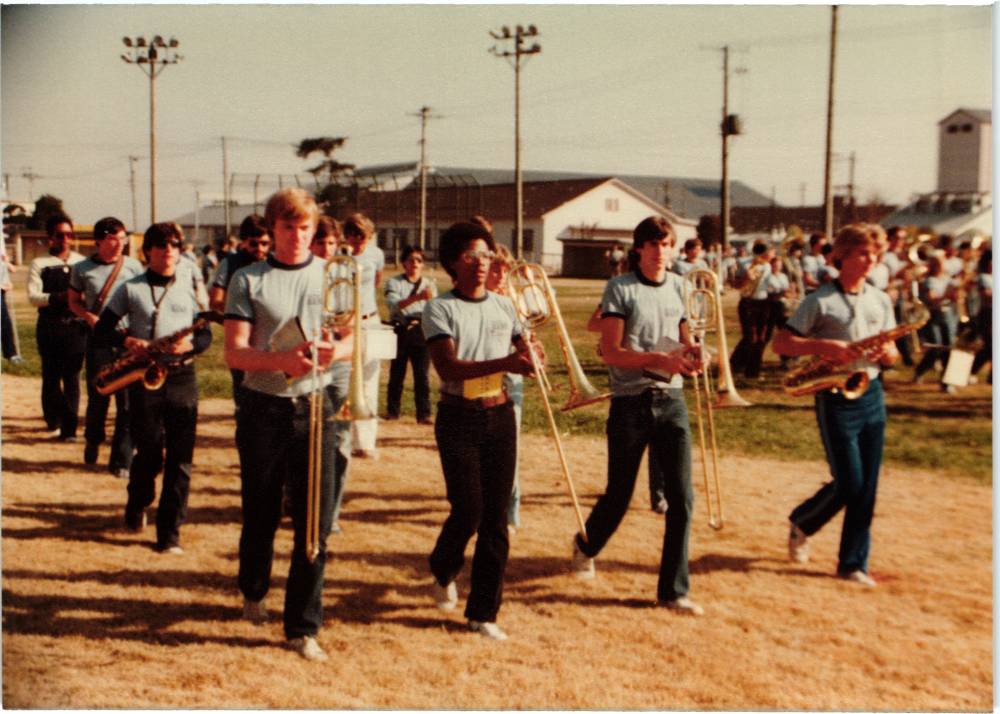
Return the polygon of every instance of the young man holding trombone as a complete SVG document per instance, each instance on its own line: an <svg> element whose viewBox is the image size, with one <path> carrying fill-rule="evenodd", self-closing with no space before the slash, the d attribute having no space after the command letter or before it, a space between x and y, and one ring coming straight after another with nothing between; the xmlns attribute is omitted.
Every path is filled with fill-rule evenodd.
<svg viewBox="0 0 1000 714"><path fill-rule="evenodd" d="M260 623L268 617L263 600L269 589L275 533L281 517L283 490L289 494L294 539L284 605L284 632L292 648L309 661L328 659L315 638L322 623L322 600L327 537L331 530L336 470L346 468L346 460L336 458L337 436L332 421L336 410L328 391L331 361L349 359L353 348L353 339L334 340L324 325L327 278L323 263L309 252L319 213L314 199L301 188L279 190L268 202L264 216L275 247L267 259L238 270L229 286L225 316L225 358L229 367L246 371L237 419L237 445L240 457L243 525L240 538L238 583L244 598L243 618Z"/></svg>
<svg viewBox="0 0 1000 714"><path fill-rule="evenodd" d="M666 270L676 240L671 224L662 217L649 217L635 227L632 251L639 261L634 271L610 279L601 301L602 308L600 354L609 367L612 398L607 426L608 444L608 484L586 521L586 542L578 534L574 539L573 568L580 578L594 578L594 559L611 538L628 509L643 453L647 447L655 451L664 472L664 493L668 504L657 594L657 603L681 614L700 615L704 610L688 598L688 540L693 502L690 425L682 388L682 375L694 375L702 369L701 357L691 340L685 320L684 279ZM662 342L676 343L676 348L663 351ZM663 382L662 375L671 375Z"/></svg>

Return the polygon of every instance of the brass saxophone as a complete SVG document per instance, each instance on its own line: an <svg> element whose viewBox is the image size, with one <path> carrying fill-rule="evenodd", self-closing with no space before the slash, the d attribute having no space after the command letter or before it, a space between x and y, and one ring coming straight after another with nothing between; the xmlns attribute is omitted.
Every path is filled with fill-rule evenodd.
<svg viewBox="0 0 1000 714"><path fill-rule="evenodd" d="M846 370L842 368L848 363L834 361L824 357L813 357L789 372L784 381L784 393L793 396L801 396L827 390L839 392L848 400L859 398L867 389L870 379L864 370ZM910 322L905 323L852 343L863 355L889 342L893 342L904 336L921 328L929 321L930 313L921 301L916 301Z"/></svg>
<svg viewBox="0 0 1000 714"><path fill-rule="evenodd" d="M161 388L165 382L170 370L189 364L194 360L194 354L182 355L178 360L170 351L172 346L205 326L210 322L222 322L218 313L202 313L191 325L175 332L152 341L148 344L144 354L129 352L122 357L102 367L94 377L94 388L100 395L109 395L133 383L141 380L147 390L156 390Z"/></svg>
<svg viewBox="0 0 1000 714"><path fill-rule="evenodd" d="M751 265L748 267L746 281L740 291L741 297L751 299L758 290L762 281L769 273L766 262L755 258Z"/></svg>

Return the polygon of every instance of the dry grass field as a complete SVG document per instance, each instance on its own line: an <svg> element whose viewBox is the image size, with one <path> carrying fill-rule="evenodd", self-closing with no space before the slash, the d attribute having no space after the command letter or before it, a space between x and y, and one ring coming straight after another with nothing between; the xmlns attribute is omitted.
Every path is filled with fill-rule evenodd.
<svg viewBox="0 0 1000 714"><path fill-rule="evenodd" d="M431 603L426 557L448 508L431 430L406 420L381 425L382 460L352 464L341 536L331 536L321 643L332 656L325 664L309 664L284 647L279 614L291 540L287 523L279 532L269 623L258 627L240 620L236 551L240 521L238 468L229 400L203 400L188 522L182 530L184 556L158 555L151 550L152 528L139 536L120 529L125 483L81 464L82 444L64 445L46 438L38 412L38 379L3 375L3 706L10 708L618 709L987 710L993 705L991 489L979 483L888 466L882 476L870 566L879 587L867 591L833 578L840 518L814 538L812 563L792 565L785 556L786 513L825 478L825 463L776 461L723 451L726 528L718 533L707 528L700 492L691 548L692 595L707 611L704 618L686 618L652 607L663 520L646 508L644 469L629 516L597 562L598 579L582 583L568 573L569 543L575 526L550 442L544 435L526 435L521 471L524 526L513 539L500 622L512 639L496 644L465 631L461 611L441 613ZM603 487L606 448L598 437L569 437L567 450L586 511ZM460 597L468 590L467 570L459 580Z"/></svg>

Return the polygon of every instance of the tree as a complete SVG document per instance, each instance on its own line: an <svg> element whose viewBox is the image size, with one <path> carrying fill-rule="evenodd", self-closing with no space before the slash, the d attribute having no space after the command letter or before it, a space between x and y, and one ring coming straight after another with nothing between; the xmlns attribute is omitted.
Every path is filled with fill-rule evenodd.
<svg viewBox="0 0 1000 714"><path fill-rule="evenodd" d="M62 200L49 194L43 194L36 202L33 214L27 221L26 226L28 229L39 230L43 230L49 217L53 215L65 215Z"/></svg>
<svg viewBox="0 0 1000 714"><path fill-rule="evenodd" d="M332 154L346 143L347 137L318 137L304 139L296 147L296 156L305 160L315 153L321 153L324 158L320 163L306 170L313 176L316 183L317 200L323 205L326 213L333 215L337 208L345 204L349 198L345 187L337 180L355 169L354 164L342 163L332 158Z"/></svg>

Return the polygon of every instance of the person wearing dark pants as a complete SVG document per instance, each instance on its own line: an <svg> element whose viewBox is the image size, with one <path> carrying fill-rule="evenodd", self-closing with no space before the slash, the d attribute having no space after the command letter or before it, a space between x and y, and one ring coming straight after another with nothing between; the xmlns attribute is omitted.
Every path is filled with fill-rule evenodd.
<svg viewBox="0 0 1000 714"><path fill-rule="evenodd" d="M72 313L67 302L72 267L85 258L69 248L74 236L72 221L64 215L54 215L46 221L49 249L48 254L36 258L30 263L27 289L30 303L38 309L36 336L42 371L41 403L44 420L49 431L57 431L60 441L76 441L80 395L80 374L83 364L87 338L86 325Z"/></svg>
<svg viewBox="0 0 1000 714"><path fill-rule="evenodd" d="M96 324L104 304L117 287L144 270L138 260L122 254L128 239L124 224L113 216L99 219L94 228L94 238L97 250L94 255L74 265L68 294L70 309L92 329ZM88 400L86 409L84 462L89 465L96 465L100 445L106 440L106 420L111 398L98 392L94 385L94 379L99 371L120 356L116 350L98 347L95 340L89 340L86 356L86 377ZM129 405L128 390L123 389L115 392L116 413L108 470L117 477L128 479L133 449L129 432Z"/></svg>
<svg viewBox="0 0 1000 714"><path fill-rule="evenodd" d="M99 349L123 348L135 355L142 357L153 340L166 340L161 353L152 358L167 371L160 389L147 390L142 380L129 385L130 436L136 450L130 467L125 523L129 530L140 533L146 525L146 510L155 499L155 480L162 470L163 480L156 518L156 550L162 553L183 554L180 542L180 528L186 517L196 433L198 388L193 358L211 345L212 333L208 327L192 329L200 311L194 282L175 279L183 238L181 228L175 223L157 223L149 227L144 235L143 251L148 260L148 269L119 286L108 300L95 326L93 339ZM116 329L123 319L127 319L127 335Z"/></svg>
<svg viewBox="0 0 1000 714"><path fill-rule="evenodd" d="M730 357L731 368L735 370L742 369L746 378L755 379L759 377L762 360L768 334L768 325L771 315L771 306L768 300L767 280L771 273L771 261L774 251L764 242L756 242L752 248L753 258L746 268L740 270L737 275L736 284L741 290L741 297L738 306L738 315L741 326L742 337Z"/></svg>
<svg viewBox="0 0 1000 714"><path fill-rule="evenodd" d="M689 598L688 545L693 499L691 479L690 427L682 389L684 375L693 375L701 371L701 358L690 338L685 318L684 279L666 269L675 241L675 232L667 220L655 215L640 222L633 232L634 271L609 280L602 299L600 356L609 365L612 400L607 426L608 452L608 484L586 520L586 539L579 533L573 539L573 568L578 578L595 578L595 559L618 528L627 511L643 455L648 446L663 477L663 494L667 506L657 594L658 604L680 614L701 615L704 610Z"/></svg>
<svg viewBox="0 0 1000 714"><path fill-rule="evenodd" d="M429 356L421 327L421 315L428 301L438 294L434 281L422 275L424 258L421 247L407 245L402 251L402 261L404 273L388 280L384 290L386 302L397 337L396 357L391 361L387 397L387 419L399 418L404 382L408 364L412 366L417 423L429 424L431 417L430 391L428 378Z"/></svg>
<svg viewBox="0 0 1000 714"><path fill-rule="evenodd" d="M865 282L865 277L877 261L878 247L875 235L862 223L843 227L834 241L832 255L839 276L808 295L773 341L776 353L791 356L819 356L838 366L838 371L865 371L870 381L866 391L856 399L849 399L837 390L824 390L815 395L815 407L820 434L833 480L790 512L789 559L802 563L809 561L809 538L844 508L837 574L843 579L870 588L877 584L868 571L870 533L883 450L886 413L880 370L900 358L894 343L890 339L866 350L854 344L896 326L891 298L884 292Z"/></svg>
<svg viewBox="0 0 1000 714"><path fill-rule="evenodd" d="M497 248L492 235L479 223L456 223L440 238L440 261L455 283L455 289L429 301L423 315L423 329L435 368L442 381L435 433L451 509L429 558L435 600L440 610L453 610L458 600L455 580L464 562L464 550L473 536L477 536L471 572L471 587L465 610L469 629L497 642L508 638L496 622L502 599L503 577L509 550L507 511L515 474L517 434L513 406L504 388L504 373L528 374L533 371L531 356L511 300L486 290L487 277Z"/></svg>
<svg viewBox="0 0 1000 714"><path fill-rule="evenodd" d="M156 548L161 552L176 552L180 547L180 528L186 519L198 414L196 377L193 365L187 365L172 372L159 390L147 390L140 381L129 386L131 432L135 439L136 453L131 465L127 490L126 521L130 528L140 530L143 523L145 511L155 500L157 474L164 473L156 516Z"/></svg>
<svg viewBox="0 0 1000 714"><path fill-rule="evenodd" d="M264 219L275 246L269 257L237 272L228 288L225 311L225 357L228 367L245 371L237 418L237 438L242 486L242 527L240 539L238 585L243 597L243 618L258 624L268 619L264 601L270 587L274 536L280 520L283 496L289 500L294 537L283 611L284 633L291 648L310 662L328 659L317 639L323 621L322 596L327 556L327 539L334 521L335 479L342 478L348 462L335 454L345 438L334 419L335 407L328 388L336 372L330 365L350 358L355 342L346 330L341 339L326 327L323 300L326 277L323 261L309 251L320 211L314 199L301 188L279 190L267 203ZM319 487L317 553L306 553L309 462L312 445L320 451ZM311 424L311 399L321 399L320 424ZM319 444L313 444L313 426L321 431Z"/></svg>

